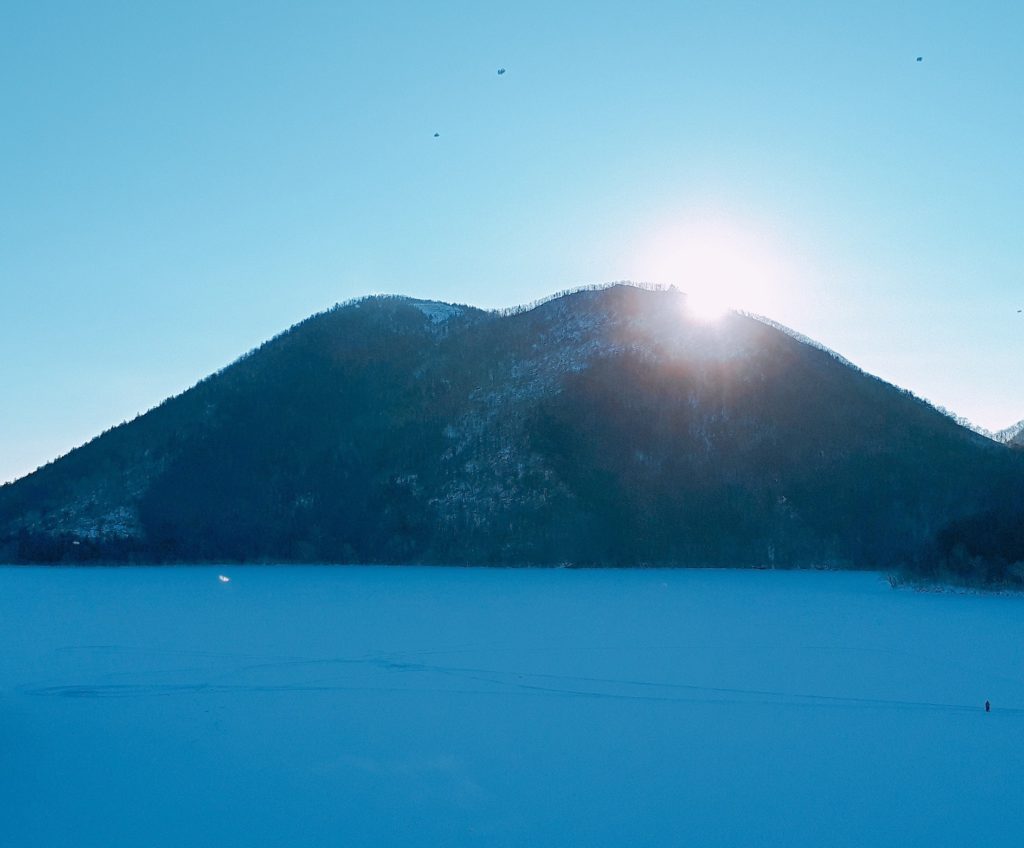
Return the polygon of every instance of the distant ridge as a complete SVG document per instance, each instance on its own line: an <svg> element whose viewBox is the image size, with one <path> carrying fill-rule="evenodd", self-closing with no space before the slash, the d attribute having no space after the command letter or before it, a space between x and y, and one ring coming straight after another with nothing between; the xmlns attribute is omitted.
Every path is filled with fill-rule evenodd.
<svg viewBox="0 0 1024 848"><path fill-rule="evenodd" d="M1008 427L993 434L993 438L1005 444L1024 446L1024 419Z"/></svg>

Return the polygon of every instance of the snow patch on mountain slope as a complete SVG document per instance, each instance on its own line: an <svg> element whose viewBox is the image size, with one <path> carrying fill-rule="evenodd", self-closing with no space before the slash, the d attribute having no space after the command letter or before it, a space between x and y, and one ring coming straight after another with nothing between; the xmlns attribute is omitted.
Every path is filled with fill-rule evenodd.
<svg viewBox="0 0 1024 848"><path fill-rule="evenodd" d="M1005 444L1015 443L1019 443L1024 440L1024 419L1015 424L993 434L993 436L996 440Z"/></svg>
<svg viewBox="0 0 1024 848"><path fill-rule="evenodd" d="M461 307L451 304L433 301L410 301L410 304L420 311L434 324L441 324L451 319L459 316L463 314L465 310Z"/></svg>

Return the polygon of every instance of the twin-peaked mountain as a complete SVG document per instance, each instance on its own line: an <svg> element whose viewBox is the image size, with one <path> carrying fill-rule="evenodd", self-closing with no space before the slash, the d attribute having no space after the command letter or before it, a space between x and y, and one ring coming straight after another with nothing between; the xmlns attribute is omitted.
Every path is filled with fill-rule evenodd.
<svg viewBox="0 0 1024 848"><path fill-rule="evenodd" d="M926 403L851 366L831 353L760 320L735 314L709 324L689 319L681 293L617 286L560 296L531 309L502 314L399 297L369 298L311 317L188 391L0 491L0 561L249 561L379 563L809 566L872 567L953 561L964 571L984 565L956 534L1018 504L1024 491L1024 455L967 430ZM996 577L1019 557L999 552Z"/></svg>

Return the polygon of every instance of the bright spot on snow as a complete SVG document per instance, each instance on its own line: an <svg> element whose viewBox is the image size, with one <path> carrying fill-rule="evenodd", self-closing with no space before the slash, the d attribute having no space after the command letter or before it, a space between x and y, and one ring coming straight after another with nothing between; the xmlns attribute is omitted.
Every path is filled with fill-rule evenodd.
<svg viewBox="0 0 1024 848"><path fill-rule="evenodd" d="M230 578L227 576L222 574L218 576L219 581L223 583L226 583L230 582Z"/></svg>
<svg viewBox="0 0 1024 848"><path fill-rule="evenodd" d="M705 211L685 214L676 223L661 230L643 247L637 263L642 278L664 284L673 284L687 295L687 313L700 320L716 320L732 309L740 309L775 316L790 286L802 275L778 237L766 229L730 216L712 214Z"/></svg>

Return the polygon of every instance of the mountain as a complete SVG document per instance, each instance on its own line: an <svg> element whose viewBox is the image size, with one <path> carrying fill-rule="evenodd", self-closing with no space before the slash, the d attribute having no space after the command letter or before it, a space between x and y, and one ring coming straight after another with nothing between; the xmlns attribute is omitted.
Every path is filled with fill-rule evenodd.
<svg viewBox="0 0 1024 848"><path fill-rule="evenodd" d="M994 438L998 441L1008 445L1015 446L1024 447L1024 419L1011 426L993 434Z"/></svg>
<svg viewBox="0 0 1024 848"><path fill-rule="evenodd" d="M832 353L767 321L734 313L709 324L688 318L684 294L619 285L561 295L535 306L499 313L402 297L369 297L311 317L182 394L0 490L0 561L242 561L404 563L889 567L906 563L924 572L947 560L966 573L980 566L960 540L981 516L1016 508L1024 491L1024 455L973 433L914 396L861 371ZM1000 576L1013 564L1015 555L1000 559Z"/></svg>

